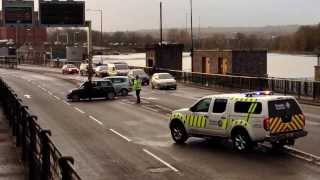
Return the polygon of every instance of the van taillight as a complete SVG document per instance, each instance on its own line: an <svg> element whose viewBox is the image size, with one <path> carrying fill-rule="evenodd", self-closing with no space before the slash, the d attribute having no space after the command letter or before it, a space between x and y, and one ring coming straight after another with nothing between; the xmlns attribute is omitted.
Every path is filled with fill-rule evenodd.
<svg viewBox="0 0 320 180"><path fill-rule="evenodd" d="M269 129L270 127L270 122L269 118L265 118L263 121L263 126L266 131L267 131L271 130Z"/></svg>

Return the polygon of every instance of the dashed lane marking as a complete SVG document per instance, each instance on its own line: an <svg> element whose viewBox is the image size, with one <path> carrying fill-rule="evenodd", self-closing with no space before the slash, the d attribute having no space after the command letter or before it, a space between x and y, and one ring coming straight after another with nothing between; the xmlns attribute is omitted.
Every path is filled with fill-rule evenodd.
<svg viewBox="0 0 320 180"><path fill-rule="evenodd" d="M159 112L159 111L150 107L143 105L142 106L142 107L148 110L155 112Z"/></svg>
<svg viewBox="0 0 320 180"><path fill-rule="evenodd" d="M69 106L71 106L71 104L65 101L63 101L63 103Z"/></svg>
<svg viewBox="0 0 320 180"><path fill-rule="evenodd" d="M57 96L52 96L58 100L61 100L61 98Z"/></svg>
<svg viewBox="0 0 320 180"><path fill-rule="evenodd" d="M172 112L170 111L172 111L174 110L160 105L154 105L157 107L164 110Z"/></svg>
<svg viewBox="0 0 320 180"><path fill-rule="evenodd" d="M179 170L174 167L170 164L163 160L159 157L147 150L148 149L143 149L144 152L149 155L152 156L152 157L160 162L175 172L179 172Z"/></svg>
<svg viewBox="0 0 320 180"><path fill-rule="evenodd" d="M86 113L82 110L76 107L73 108L82 114L84 114Z"/></svg>
<svg viewBox="0 0 320 180"><path fill-rule="evenodd" d="M125 140L129 142L133 141L132 140L125 136L113 129L109 129L110 131L119 136Z"/></svg>
<svg viewBox="0 0 320 180"><path fill-rule="evenodd" d="M103 125L103 123L94 117L93 116L89 116L89 118L101 125Z"/></svg>
<svg viewBox="0 0 320 180"><path fill-rule="evenodd" d="M49 95L51 95L52 97L53 93L49 91L48 91L47 91Z"/></svg>

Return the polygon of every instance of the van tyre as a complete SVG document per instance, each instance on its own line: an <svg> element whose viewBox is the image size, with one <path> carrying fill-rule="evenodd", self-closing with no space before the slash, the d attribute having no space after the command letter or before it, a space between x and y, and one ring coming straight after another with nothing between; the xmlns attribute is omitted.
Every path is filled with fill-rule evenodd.
<svg viewBox="0 0 320 180"><path fill-rule="evenodd" d="M248 133L243 130L237 130L232 136L233 147L236 151L241 152L247 152L253 149L253 144L248 134Z"/></svg>
<svg viewBox="0 0 320 180"><path fill-rule="evenodd" d="M173 122L170 127L172 137L174 141L178 144L184 144L188 138L187 132L186 131L182 123L178 122Z"/></svg>

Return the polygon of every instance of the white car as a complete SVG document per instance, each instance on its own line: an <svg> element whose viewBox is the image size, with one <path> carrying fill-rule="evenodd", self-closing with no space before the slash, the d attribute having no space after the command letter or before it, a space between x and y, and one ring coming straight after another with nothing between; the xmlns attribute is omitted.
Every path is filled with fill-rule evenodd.
<svg viewBox="0 0 320 180"><path fill-rule="evenodd" d="M161 89L176 89L177 87L177 83L173 76L171 74L167 73L156 73L152 76L151 81L151 85L152 89L156 88Z"/></svg>
<svg viewBox="0 0 320 180"><path fill-rule="evenodd" d="M270 92L263 92L265 91L242 94L224 94L207 96L200 99L188 108L173 111L170 120L170 129L173 140L178 144L183 143L190 137L218 137L230 139L232 140L234 148L239 151L246 151L254 147L257 143L266 141L272 144L276 148L280 148L286 145L293 145L296 139L306 136L305 125L306 121L300 106L294 97L288 96L277 96Z"/></svg>

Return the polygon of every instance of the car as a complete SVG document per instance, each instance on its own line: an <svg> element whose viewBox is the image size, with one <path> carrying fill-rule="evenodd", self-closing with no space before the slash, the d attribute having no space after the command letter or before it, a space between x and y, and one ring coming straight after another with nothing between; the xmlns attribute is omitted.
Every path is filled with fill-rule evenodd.
<svg viewBox="0 0 320 180"><path fill-rule="evenodd" d="M127 96L129 92L132 92L132 86L128 77L124 76L111 76L109 77L105 77L104 80L110 80L113 84L113 86L115 89L116 94L119 95L123 96Z"/></svg>
<svg viewBox="0 0 320 180"><path fill-rule="evenodd" d="M81 99L96 98L105 98L110 100L114 99L114 98L116 94L115 90L111 81L107 80L94 80L96 81L92 81L91 91L90 89L90 85L89 81L87 81L81 84L79 88L73 89L67 94L67 99L73 101L80 101Z"/></svg>
<svg viewBox="0 0 320 180"><path fill-rule="evenodd" d="M99 65L101 66L97 66L95 69L95 73L97 77L104 77L109 76L108 70L108 66L104 65Z"/></svg>
<svg viewBox="0 0 320 180"><path fill-rule="evenodd" d="M130 71L128 64L124 62L117 62L109 64L111 66L115 68L117 75L118 76L127 76L129 71Z"/></svg>
<svg viewBox="0 0 320 180"><path fill-rule="evenodd" d="M167 73L156 73L152 76L151 81L151 85L152 89L156 88L161 89L169 89L174 88L172 89L177 89L177 83L173 76L171 74Z"/></svg>
<svg viewBox="0 0 320 180"><path fill-rule="evenodd" d="M128 72L128 76L131 82L133 82L133 81L136 77L138 75L140 80L141 80L143 85L149 85L150 81L150 79L148 75L143 71L145 70L139 69L132 69Z"/></svg>
<svg viewBox="0 0 320 180"><path fill-rule="evenodd" d="M295 98L290 96L278 96L269 91L264 91L260 92L255 92L240 94L230 94L212 95L201 98L190 107L178 110L172 112L169 125L173 140L178 144L182 144L190 137L218 137L232 140L234 149L238 151L245 152L253 148L258 143L268 142L276 149L281 148L286 145L294 145L296 139L306 136L308 133L305 129L306 121L300 106Z"/></svg>
<svg viewBox="0 0 320 180"><path fill-rule="evenodd" d="M79 72L81 76L88 75L88 70L89 64L87 63L81 63L80 65ZM95 66L96 65L92 64L93 71L95 71Z"/></svg>
<svg viewBox="0 0 320 180"><path fill-rule="evenodd" d="M62 68L62 74L78 74L79 72L79 70L75 65L71 64L65 64Z"/></svg>

